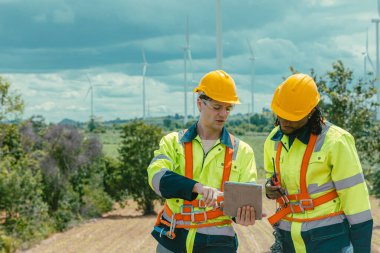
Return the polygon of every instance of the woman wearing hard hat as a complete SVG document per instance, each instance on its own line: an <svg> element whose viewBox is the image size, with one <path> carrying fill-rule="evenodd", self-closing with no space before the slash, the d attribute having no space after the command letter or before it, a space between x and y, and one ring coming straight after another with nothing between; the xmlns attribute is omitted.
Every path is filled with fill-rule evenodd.
<svg viewBox="0 0 380 253"><path fill-rule="evenodd" d="M264 146L264 164L267 179L266 188L267 198L276 199L280 207L273 216L268 218L269 222L275 227L278 240L272 247L272 252L301 252L326 253L356 252L365 253L370 252L373 221L371 214L368 192L365 182L359 158L355 146L354 139L350 133L328 122L324 119L318 106L320 95L314 81L310 76L303 74L294 74L277 87L271 105L272 110L277 117L276 126L266 139Z"/></svg>

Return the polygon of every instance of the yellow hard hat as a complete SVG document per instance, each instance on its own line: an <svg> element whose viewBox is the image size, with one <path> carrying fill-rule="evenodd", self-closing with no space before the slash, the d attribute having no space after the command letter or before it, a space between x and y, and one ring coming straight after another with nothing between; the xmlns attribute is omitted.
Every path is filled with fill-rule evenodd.
<svg viewBox="0 0 380 253"><path fill-rule="evenodd" d="M306 117L319 102L320 100L320 95L318 91L317 87L312 77L308 76L309 75L299 73L291 76L278 86L274 94L272 102L271 107L274 113L280 117L290 121L298 121Z"/></svg>
<svg viewBox="0 0 380 253"><path fill-rule="evenodd" d="M232 77L225 72L221 70L216 70L208 73L203 77L198 85L194 90L194 92L200 92L200 91L204 92L207 96L216 101L233 104L240 104L237 94L234 79L233 81Z"/></svg>

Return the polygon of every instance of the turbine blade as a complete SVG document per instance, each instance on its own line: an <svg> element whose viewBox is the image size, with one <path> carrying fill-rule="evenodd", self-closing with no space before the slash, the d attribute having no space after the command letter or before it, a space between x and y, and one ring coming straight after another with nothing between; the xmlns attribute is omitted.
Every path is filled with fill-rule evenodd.
<svg viewBox="0 0 380 253"><path fill-rule="evenodd" d="M191 65L192 62L192 57L191 50L189 47L187 51L187 56L190 62Z"/></svg>
<svg viewBox="0 0 380 253"><path fill-rule="evenodd" d="M366 38L366 52L368 55L368 29L367 27Z"/></svg>
<svg viewBox="0 0 380 253"><path fill-rule="evenodd" d="M373 70L375 70L374 65L368 53L366 56L366 57L368 61L369 62L371 67L372 67Z"/></svg>
<svg viewBox="0 0 380 253"><path fill-rule="evenodd" d="M144 64L143 67L143 77L145 77L147 68L147 64Z"/></svg>
<svg viewBox="0 0 380 253"><path fill-rule="evenodd" d="M378 5L377 3L378 10L378 14L380 18L380 0L377 1Z"/></svg>
<svg viewBox="0 0 380 253"><path fill-rule="evenodd" d="M86 72L86 77L88 81L88 82L90 85L91 87L92 85L92 83L90 79L88 74Z"/></svg>
<svg viewBox="0 0 380 253"><path fill-rule="evenodd" d="M186 47L189 48L189 19L187 15L186 20Z"/></svg>
<svg viewBox="0 0 380 253"><path fill-rule="evenodd" d="M90 86L89 89L88 89L84 99L86 99L89 93L92 88L92 86Z"/></svg>
<svg viewBox="0 0 380 253"><path fill-rule="evenodd" d="M247 43L251 54L251 56L254 60L254 54L251 43L250 42L247 37L246 41L247 39Z"/></svg>
<svg viewBox="0 0 380 253"><path fill-rule="evenodd" d="M143 63L146 64L147 63L145 55L145 52L143 48L142 47L142 51Z"/></svg>

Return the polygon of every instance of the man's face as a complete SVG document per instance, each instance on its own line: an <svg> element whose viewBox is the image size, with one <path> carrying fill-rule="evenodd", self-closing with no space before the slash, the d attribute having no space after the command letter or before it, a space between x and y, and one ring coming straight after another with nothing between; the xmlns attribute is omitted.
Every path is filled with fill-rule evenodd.
<svg viewBox="0 0 380 253"><path fill-rule="evenodd" d="M200 113L201 114L200 119L202 124L207 127L218 131L222 129L227 120L228 117L230 113L233 109L233 105L226 103L216 101L212 100L207 100L198 98L197 102Z"/></svg>
<svg viewBox="0 0 380 253"><path fill-rule="evenodd" d="M297 130L301 128L307 124L308 120L308 116L307 116L299 121L289 121L278 116L277 116L280 126L281 131L285 134L288 135L292 134L293 133Z"/></svg>

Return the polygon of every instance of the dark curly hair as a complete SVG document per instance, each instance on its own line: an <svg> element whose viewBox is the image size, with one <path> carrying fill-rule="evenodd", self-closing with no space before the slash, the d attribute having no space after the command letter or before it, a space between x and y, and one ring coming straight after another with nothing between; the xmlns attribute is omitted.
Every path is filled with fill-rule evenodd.
<svg viewBox="0 0 380 253"><path fill-rule="evenodd" d="M325 120L319 107L315 107L315 110L311 116L308 121L307 126L309 126L310 132L316 135L318 135L322 132L322 128L324 124L325 126ZM276 117L274 126L280 126L278 118Z"/></svg>

